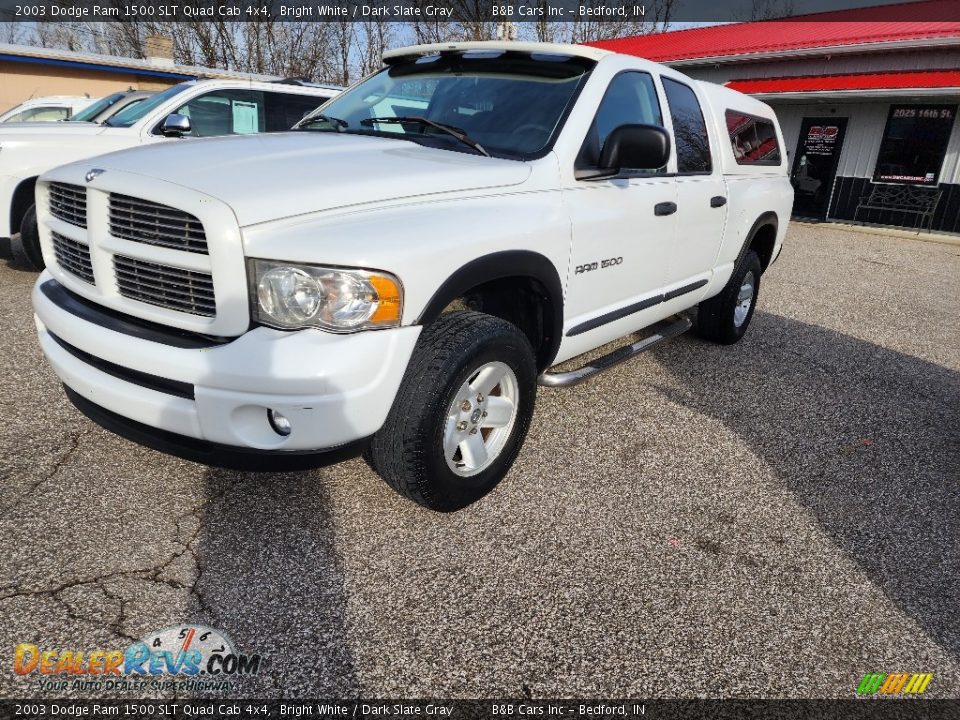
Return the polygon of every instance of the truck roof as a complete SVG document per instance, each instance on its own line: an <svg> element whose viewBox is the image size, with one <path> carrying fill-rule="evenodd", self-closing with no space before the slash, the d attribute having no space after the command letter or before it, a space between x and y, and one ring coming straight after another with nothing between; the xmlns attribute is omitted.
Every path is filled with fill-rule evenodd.
<svg viewBox="0 0 960 720"><path fill-rule="evenodd" d="M610 51L581 45L552 43L507 41L466 41L462 42L436 43L409 46L387 51L383 55L384 62L401 57L432 54L443 52L464 52L472 50L495 50L576 56L598 61L605 56L615 54Z"/></svg>
<svg viewBox="0 0 960 720"><path fill-rule="evenodd" d="M771 106L755 98L715 83L702 81L694 81L707 97L711 105L721 111L729 109L770 119L776 121L776 115Z"/></svg>

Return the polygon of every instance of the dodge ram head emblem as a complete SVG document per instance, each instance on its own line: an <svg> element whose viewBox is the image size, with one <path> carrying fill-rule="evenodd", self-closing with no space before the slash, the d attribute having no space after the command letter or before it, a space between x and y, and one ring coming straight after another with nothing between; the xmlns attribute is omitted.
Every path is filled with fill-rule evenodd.
<svg viewBox="0 0 960 720"><path fill-rule="evenodd" d="M86 173L85 178L87 184L105 172L105 170L96 168L90 170Z"/></svg>

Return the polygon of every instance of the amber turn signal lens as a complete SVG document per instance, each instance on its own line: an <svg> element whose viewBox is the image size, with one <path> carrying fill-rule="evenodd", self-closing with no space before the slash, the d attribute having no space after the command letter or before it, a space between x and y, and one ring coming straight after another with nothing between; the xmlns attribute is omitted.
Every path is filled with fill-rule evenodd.
<svg viewBox="0 0 960 720"><path fill-rule="evenodd" d="M394 279L384 276L371 274L367 279L376 291L378 296L377 307L369 321L372 324L388 324L392 325L399 324L401 316L401 289Z"/></svg>

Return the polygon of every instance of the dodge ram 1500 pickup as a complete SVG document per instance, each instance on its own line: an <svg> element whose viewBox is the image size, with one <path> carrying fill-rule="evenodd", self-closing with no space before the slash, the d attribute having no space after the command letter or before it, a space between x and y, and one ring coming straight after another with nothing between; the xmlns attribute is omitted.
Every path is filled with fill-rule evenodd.
<svg viewBox="0 0 960 720"><path fill-rule="evenodd" d="M292 132L130 150L53 169L37 182L37 220L46 265L32 293L41 346L73 403L96 422L143 444L211 464L247 469L308 467L359 452L395 491L441 512L461 508L487 494L506 475L522 446L532 417L537 386L570 386L691 327L690 309L700 336L725 345L741 339L750 324L763 274L780 253L793 198L781 134L774 112L762 102L639 58L587 47L515 42L430 44L387 52L383 68L310 115ZM644 330L601 358L577 363L578 356Z"/></svg>

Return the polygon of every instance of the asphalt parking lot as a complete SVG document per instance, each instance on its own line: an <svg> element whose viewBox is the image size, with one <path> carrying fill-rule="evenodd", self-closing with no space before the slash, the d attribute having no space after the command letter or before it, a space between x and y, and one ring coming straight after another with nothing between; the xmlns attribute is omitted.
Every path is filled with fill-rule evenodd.
<svg viewBox="0 0 960 720"><path fill-rule="evenodd" d="M808 225L794 225L781 259L763 279L759 309L743 343L722 349L687 335L579 387L541 391L531 434L512 473L490 497L458 514L437 515L396 497L359 459L306 474L246 474L205 468L135 446L94 426L70 406L37 347L28 295L34 276L0 261L0 399L6 420L0 424L0 534L0 696L36 695L12 670L14 645L24 642L59 648L118 648L163 626L195 621L224 630L240 648L270 659L261 674L239 681L237 696L612 697L851 697L865 672L931 672L928 697L960 697L960 247Z"/></svg>

